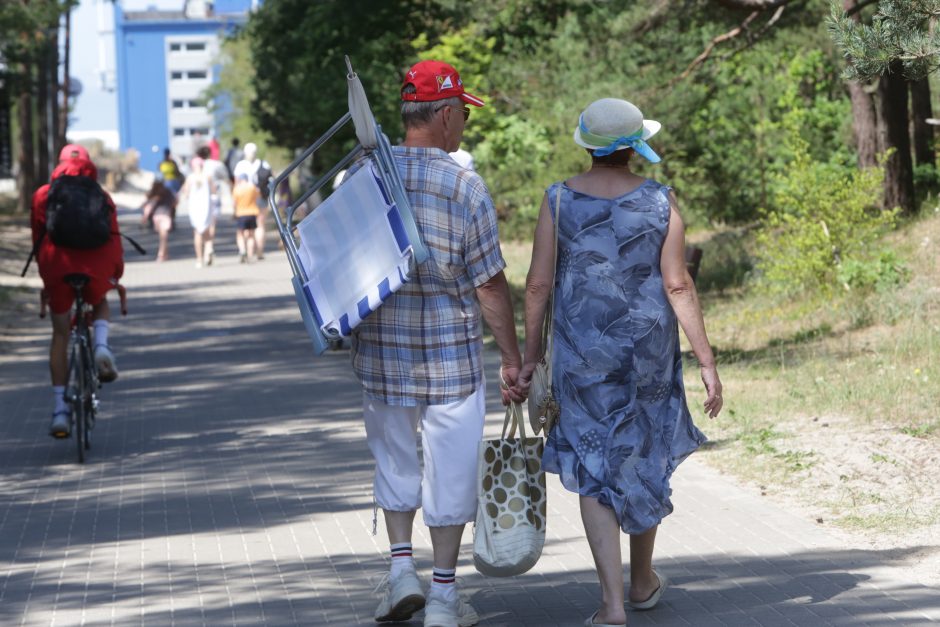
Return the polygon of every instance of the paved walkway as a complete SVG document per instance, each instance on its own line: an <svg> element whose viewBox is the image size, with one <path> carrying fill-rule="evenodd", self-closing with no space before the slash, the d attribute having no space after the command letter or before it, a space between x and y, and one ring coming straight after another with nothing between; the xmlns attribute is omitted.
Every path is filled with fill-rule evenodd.
<svg viewBox="0 0 940 627"><path fill-rule="evenodd" d="M50 408L46 366L47 324L29 313L0 334L0 625L369 625L375 603L372 586L385 567L387 543L383 530L372 536L371 463L359 417L360 395L344 351L314 358L292 300L286 261L275 249L263 263L238 265L229 223L222 229L217 266L194 269L186 227L174 233L173 260L159 265L129 252L126 278L132 315L113 324L113 342L122 372L120 380L106 388L89 462L79 467L72 442L54 442L45 433ZM899 555L844 546L820 528L734 485L703 464L704 451L680 467L674 482L676 512L660 528L656 565L674 582L657 610L629 615L631 625L917 625L940 621L940 591L910 583L890 561ZM550 476L548 541L541 561L528 575L510 579L486 579L472 570L468 529L458 572L485 625L577 626L592 612L599 595L575 500ZM429 538L423 529L415 536L419 567L429 572ZM491 389L487 430L495 434L502 418L496 391ZM152 236L140 237L153 250Z"/></svg>

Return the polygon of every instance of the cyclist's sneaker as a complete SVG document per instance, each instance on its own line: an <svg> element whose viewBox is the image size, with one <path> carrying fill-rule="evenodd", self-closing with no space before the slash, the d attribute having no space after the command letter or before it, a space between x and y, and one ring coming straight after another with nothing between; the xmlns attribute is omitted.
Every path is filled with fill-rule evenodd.
<svg viewBox="0 0 940 627"><path fill-rule="evenodd" d="M69 437L70 433L70 413L67 411L59 411L54 413L51 422L49 432L52 437L59 439Z"/></svg>
<svg viewBox="0 0 940 627"><path fill-rule="evenodd" d="M414 568L408 568L394 578L386 574L376 588L376 592L381 594L380 602L375 612L375 622L396 622L409 620L414 613L422 609L425 605L425 596L421 587L420 581Z"/></svg>
<svg viewBox="0 0 940 627"><path fill-rule="evenodd" d="M114 355L108 346L103 344L100 344L95 347L94 354L95 362L100 382L112 382L118 378L118 372Z"/></svg>
<svg viewBox="0 0 940 627"><path fill-rule="evenodd" d="M474 608L459 595L455 589L452 599L435 593L428 594L427 604L425 608L424 627L471 627L479 622L479 616Z"/></svg>

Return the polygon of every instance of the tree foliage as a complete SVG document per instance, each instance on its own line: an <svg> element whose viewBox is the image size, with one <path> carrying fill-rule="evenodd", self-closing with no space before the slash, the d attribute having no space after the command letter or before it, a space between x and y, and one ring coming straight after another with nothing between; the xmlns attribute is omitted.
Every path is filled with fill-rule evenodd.
<svg viewBox="0 0 940 627"><path fill-rule="evenodd" d="M507 235L529 237L545 187L588 166L590 157L570 139L581 109L597 98L612 96L634 101L649 118L663 122L663 129L651 142L665 159L657 166L635 159L638 172L675 185L687 221L693 223L749 223L759 220L781 200L776 185L795 163L784 122L791 110L803 111L800 131L811 161L839 165L844 175L854 167L850 99L839 76L844 66L825 21L830 7L822 0L605 0L487 0L459 4L451 0L333 1L272 0L252 17L245 32L255 64L253 117L277 142L290 147L306 146L346 110L343 53L349 53L369 95L373 111L393 141L399 137L398 93L403 72L418 58L441 58L457 66L468 89L487 100L487 107L473 111L464 140L492 192Z"/></svg>
<svg viewBox="0 0 940 627"><path fill-rule="evenodd" d="M829 23L833 38L850 62L845 71L847 79L869 81L887 73L893 62L900 61L905 75L910 80L921 79L940 68L940 32L932 26L940 15L940 0L879 0L877 11L869 24L854 21L845 14L840 3L833 2Z"/></svg>
<svg viewBox="0 0 940 627"><path fill-rule="evenodd" d="M366 89L374 114L392 138L400 134L397 95L408 61L415 59L411 42L424 32L440 32L456 12L437 0L325 0L314 2L307 0L277 0L264 3L252 16L246 29L256 70L252 80L254 91L251 112L258 126L270 133L274 141L288 148L306 147L347 111L344 56L348 54ZM328 159L340 154L341 147L327 148L324 154Z"/></svg>

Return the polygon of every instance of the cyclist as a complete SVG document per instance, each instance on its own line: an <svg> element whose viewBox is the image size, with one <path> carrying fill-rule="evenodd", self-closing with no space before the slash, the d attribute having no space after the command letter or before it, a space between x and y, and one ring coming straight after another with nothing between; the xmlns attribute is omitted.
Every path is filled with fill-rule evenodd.
<svg viewBox="0 0 940 627"><path fill-rule="evenodd" d="M70 409L64 398L64 394L68 372L68 341L71 324L70 310L74 300L73 288L63 280L67 274L82 273L91 277L83 292L83 299L93 307L94 355L100 381L106 382L114 381L118 375L115 358L108 344L110 311L105 294L116 285L124 270L123 252L113 200L102 190L105 201L110 208L111 236L104 245L94 248L75 248L56 245L47 231L47 208L49 204L50 186L59 176L86 177L92 181L97 181L97 168L91 161L85 148L76 144L68 144L60 152L59 163L51 175L50 182L36 190L32 200L31 223L34 246L37 246L37 263L51 313L52 333L49 364L54 396L54 406L50 432L53 437L64 438L70 435Z"/></svg>

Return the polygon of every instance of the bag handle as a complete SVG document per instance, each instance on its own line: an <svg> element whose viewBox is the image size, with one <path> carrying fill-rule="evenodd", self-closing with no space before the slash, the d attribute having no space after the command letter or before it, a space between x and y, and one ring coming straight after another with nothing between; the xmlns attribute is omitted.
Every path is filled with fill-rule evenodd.
<svg viewBox="0 0 940 627"><path fill-rule="evenodd" d="M507 406L502 433L502 439L514 438L518 427L521 440L526 439L525 422L523 419L523 411L520 403L516 402L512 402Z"/></svg>
<svg viewBox="0 0 940 627"><path fill-rule="evenodd" d="M558 234L560 218L562 185L560 182L556 188L555 203L554 226L554 245L552 285L550 294L547 303L547 307L543 324L542 336L544 345L542 353L543 361L546 355L551 355L552 351L553 337L553 324L555 280L557 272L558 248ZM546 361L547 373L550 379L552 373L550 360Z"/></svg>

